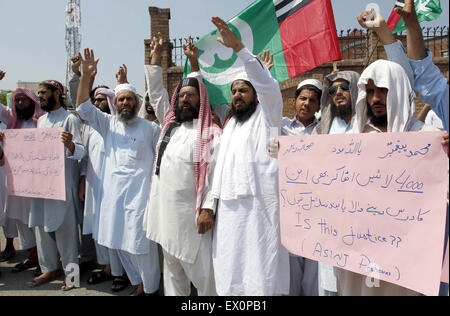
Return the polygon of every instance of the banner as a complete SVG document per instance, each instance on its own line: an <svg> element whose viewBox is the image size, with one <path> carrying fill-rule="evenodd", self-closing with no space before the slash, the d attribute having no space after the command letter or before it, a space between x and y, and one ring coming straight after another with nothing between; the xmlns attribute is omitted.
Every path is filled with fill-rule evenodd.
<svg viewBox="0 0 450 316"><path fill-rule="evenodd" d="M382 133L280 137L279 178L282 243L291 253L402 286L427 295L438 295L442 269L448 181L448 159L441 144L443 132L425 132L421 133Z"/></svg>
<svg viewBox="0 0 450 316"><path fill-rule="evenodd" d="M10 129L4 130L4 149L8 191L8 195L37 198L50 199L66 201L65 182L65 164L64 145L61 140L62 128L37 129L33 128L31 129Z"/></svg>

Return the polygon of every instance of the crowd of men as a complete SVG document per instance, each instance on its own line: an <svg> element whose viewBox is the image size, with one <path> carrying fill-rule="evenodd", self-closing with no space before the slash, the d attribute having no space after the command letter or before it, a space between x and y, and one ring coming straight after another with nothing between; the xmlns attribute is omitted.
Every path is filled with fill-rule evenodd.
<svg viewBox="0 0 450 316"><path fill-rule="evenodd" d="M235 51L245 68L245 74L231 85L232 101L230 106L211 107L198 62L198 48L190 41L183 47L193 72L180 82L170 98L163 84L161 61L166 44L159 35L151 41L151 63L145 67L148 90L142 102L127 78L127 69L124 64L117 73L117 86L113 91L103 85L93 89L98 63L93 50L87 49L72 58L73 75L68 91L77 108L74 114L66 110L63 85L54 80L42 81L36 95L28 89L17 89L12 94L11 109L0 105L0 119L5 128L64 128L61 139L65 147L66 201L18 197L5 194L0 219L7 242L0 258L4 262L15 255L13 239L19 235L22 249L29 250L29 258L12 268L15 273L35 268L35 278L29 285L35 288L68 273L69 264L88 265L94 262L103 268L90 274L88 284L93 285L112 280L111 291L122 291L130 284L135 286L134 296L157 295L162 278L165 296L189 296L193 285L200 296L349 295L421 295L417 292L383 281L379 287L367 287L364 276L288 253L281 244L278 184L277 142L268 143L269 133L274 129L286 135L405 132L438 129L414 118L414 90L427 103L448 132L449 88L447 81L433 63L431 52L425 47L413 0L407 0L405 7L396 9L402 16L408 29L407 50L394 38L382 16L365 11L357 18L362 26L378 34L390 60L378 60L366 68L361 75L351 71L335 71L320 81L309 79L300 83L294 98L295 118L282 118L283 102L279 84L270 74L272 63L269 52L258 58L248 50L222 19L213 16L212 21L220 34L219 43ZM66 283L61 290L72 290L73 284ZM4 152L0 149L0 163L4 165ZM442 286L442 295L448 295L448 287ZM448 149L448 133L442 143ZM1 190L7 192L2 179Z"/></svg>

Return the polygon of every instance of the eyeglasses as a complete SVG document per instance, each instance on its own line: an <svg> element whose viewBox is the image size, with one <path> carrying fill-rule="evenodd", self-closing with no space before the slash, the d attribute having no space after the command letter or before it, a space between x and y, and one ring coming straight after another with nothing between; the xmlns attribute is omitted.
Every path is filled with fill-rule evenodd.
<svg viewBox="0 0 450 316"><path fill-rule="evenodd" d="M188 91L184 92L178 93L178 98L184 98L182 97L186 96L190 98L196 95L196 93L195 92Z"/></svg>
<svg viewBox="0 0 450 316"><path fill-rule="evenodd" d="M350 87L348 82L344 82L338 85L333 86L329 88L329 93L331 96L335 95L339 87L344 91L349 91Z"/></svg>
<svg viewBox="0 0 450 316"><path fill-rule="evenodd" d="M106 100L106 98L96 98L95 100L94 98L94 103L98 103L97 102L99 103L102 102Z"/></svg>

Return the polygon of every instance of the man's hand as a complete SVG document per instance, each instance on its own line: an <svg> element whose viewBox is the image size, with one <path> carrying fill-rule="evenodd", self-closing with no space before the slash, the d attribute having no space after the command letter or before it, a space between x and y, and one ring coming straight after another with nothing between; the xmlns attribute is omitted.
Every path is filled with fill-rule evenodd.
<svg viewBox="0 0 450 316"><path fill-rule="evenodd" d="M191 72L195 72L200 70L198 63L198 47L196 47L193 43L191 36L189 36L187 44L183 44L183 47L184 53L189 60L191 65Z"/></svg>
<svg viewBox="0 0 450 316"><path fill-rule="evenodd" d="M383 45L387 45L391 44L395 42L395 38L382 15L373 9L362 12L357 18L360 25L364 28L370 30L374 32L379 36L381 41L382 41Z"/></svg>
<svg viewBox="0 0 450 316"><path fill-rule="evenodd" d="M80 200L84 202L85 201L86 183L86 177L82 175L79 186L79 190L78 195Z"/></svg>
<svg viewBox="0 0 450 316"><path fill-rule="evenodd" d="M216 26L221 36L216 39L223 45L227 47L232 48L235 52L239 52L241 50L245 47L243 44L232 31L226 23L226 22L221 19L218 17L212 17L212 23Z"/></svg>
<svg viewBox="0 0 450 316"><path fill-rule="evenodd" d="M270 50L264 50L263 54L261 57L261 53L258 55L262 62L265 64L269 71L273 68L274 64L273 65L274 54L270 54Z"/></svg>
<svg viewBox="0 0 450 316"><path fill-rule="evenodd" d="M152 38L150 45L150 54L151 62L154 63L160 64L162 60L162 56L164 49L164 41L162 36L160 32L158 32L157 35Z"/></svg>
<svg viewBox="0 0 450 316"><path fill-rule="evenodd" d="M81 76L80 68L81 66L81 62L82 58L80 57L80 53L71 57L71 68L73 73L79 76Z"/></svg>
<svg viewBox="0 0 450 316"><path fill-rule="evenodd" d="M98 66L99 59L95 60L94 53L94 51L87 48L84 51L84 60L79 52L78 56L80 60L82 72L82 77L88 78L90 80L91 78L96 76L97 72L97 64Z"/></svg>
<svg viewBox="0 0 450 316"><path fill-rule="evenodd" d="M393 10L402 17L405 23L407 26L409 22L413 22L417 21L417 15L416 10L414 4L414 0L405 0L405 4L403 8L399 7L397 7Z"/></svg>
<svg viewBox="0 0 450 316"><path fill-rule="evenodd" d="M279 146L279 141L278 139L274 139L269 145L269 150L268 148L269 153L269 157L277 159L278 158L278 154L280 145Z"/></svg>
<svg viewBox="0 0 450 316"><path fill-rule="evenodd" d="M61 139L65 147L68 148L71 152L73 154L75 150L75 145L72 140L73 136L71 133L64 131L63 131L61 135Z"/></svg>
<svg viewBox="0 0 450 316"><path fill-rule="evenodd" d="M200 214L197 221L198 233L200 234L204 234L210 230L211 230L214 224L214 222L213 211L208 209L200 209Z"/></svg>
<svg viewBox="0 0 450 316"><path fill-rule="evenodd" d="M117 83L120 84L126 84L128 83L127 76L127 68L125 64L123 64L119 69L117 73L116 74Z"/></svg>
<svg viewBox="0 0 450 316"><path fill-rule="evenodd" d="M0 71L0 80L2 80L5 76L6 74L7 73L1 70Z"/></svg>
<svg viewBox="0 0 450 316"><path fill-rule="evenodd" d="M183 47L184 53L189 60L198 58L198 47L196 47L193 43L192 37L190 35L188 38L187 44L183 44Z"/></svg>

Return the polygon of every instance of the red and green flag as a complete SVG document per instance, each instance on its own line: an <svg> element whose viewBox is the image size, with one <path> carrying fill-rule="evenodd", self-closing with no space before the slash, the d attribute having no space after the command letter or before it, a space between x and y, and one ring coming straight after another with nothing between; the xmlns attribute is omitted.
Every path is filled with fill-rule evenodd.
<svg viewBox="0 0 450 316"><path fill-rule="evenodd" d="M281 82L299 75L327 62L341 60L341 56L331 1L327 0L257 0L227 23L235 34L239 37L246 47L256 55L268 49L274 54L274 66L271 71L274 78ZM225 104L231 102L231 94L230 87L232 82L239 78L244 69L243 65L233 50L224 46L217 42L218 32L216 30L203 37L195 43L199 49L199 62L205 84L208 88L210 104ZM190 72L190 65L186 61L185 70L185 76Z"/></svg>
<svg viewBox="0 0 450 316"><path fill-rule="evenodd" d="M440 3L440 0L415 0L414 4L417 13L418 21L420 22L427 21L431 21L437 19L441 15L442 11ZM402 17L393 10L389 18L387 23L389 27L392 31L392 33L397 33L407 30Z"/></svg>

